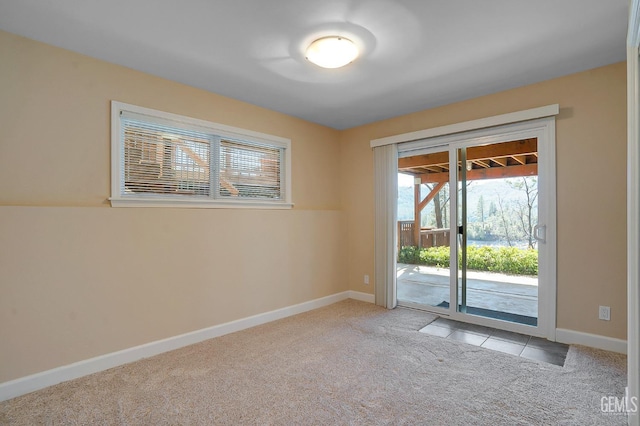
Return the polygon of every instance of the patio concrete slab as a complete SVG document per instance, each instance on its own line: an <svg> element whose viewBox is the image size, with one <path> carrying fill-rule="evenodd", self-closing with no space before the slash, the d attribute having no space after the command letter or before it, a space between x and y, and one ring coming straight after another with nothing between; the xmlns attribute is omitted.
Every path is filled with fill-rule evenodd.
<svg viewBox="0 0 640 426"><path fill-rule="evenodd" d="M473 271L469 271L467 279L467 306L470 306L532 317L537 317L538 305L538 296L537 277L514 276ZM398 300L430 306L436 306L444 302L450 302L449 277L449 270L445 268L439 268L417 265L397 264L397 296Z"/></svg>

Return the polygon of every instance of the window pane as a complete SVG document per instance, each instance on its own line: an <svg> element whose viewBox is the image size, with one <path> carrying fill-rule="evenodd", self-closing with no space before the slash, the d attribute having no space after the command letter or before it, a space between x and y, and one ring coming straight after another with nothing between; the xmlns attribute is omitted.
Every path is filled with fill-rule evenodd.
<svg viewBox="0 0 640 426"><path fill-rule="evenodd" d="M124 119L124 194L166 194L196 196L210 196L210 143L208 135L176 129L154 124L144 123Z"/></svg>
<svg viewBox="0 0 640 426"><path fill-rule="evenodd" d="M281 149L243 142L228 140L221 140L220 145L220 164L219 193L221 197L245 197L265 199L281 199Z"/></svg>

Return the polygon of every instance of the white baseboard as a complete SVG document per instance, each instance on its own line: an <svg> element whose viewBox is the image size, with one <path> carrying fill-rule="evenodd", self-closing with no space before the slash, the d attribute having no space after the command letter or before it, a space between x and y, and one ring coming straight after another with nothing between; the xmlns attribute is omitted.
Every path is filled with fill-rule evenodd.
<svg viewBox="0 0 640 426"><path fill-rule="evenodd" d="M591 347L610 351L625 354L627 353L627 341L625 340L598 335L565 329L556 329L556 341L567 344L578 344Z"/></svg>
<svg viewBox="0 0 640 426"><path fill-rule="evenodd" d="M347 292L348 294L348 298L365 302L371 303L375 303L375 295L373 294L365 293L351 290Z"/></svg>
<svg viewBox="0 0 640 426"><path fill-rule="evenodd" d="M214 338L322 307L350 298L373 303L373 295L352 291L346 291L340 293L241 319L195 331L92 358L31 375L6 382L0 384L0 401L6 400L57 384L125 364Z"/></svg>

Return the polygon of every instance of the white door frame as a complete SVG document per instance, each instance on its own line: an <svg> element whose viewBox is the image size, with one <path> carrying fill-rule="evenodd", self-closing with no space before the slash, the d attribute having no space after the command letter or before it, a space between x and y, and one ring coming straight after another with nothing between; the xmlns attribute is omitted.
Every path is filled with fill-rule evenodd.
<svg viewBox="0 0 640 426"><path fill-rule="evenodd" d="M538 138L539 174L538 185L541 196L539 203L539 213L540 223L546 225L546 244L539 246L539 280L544 284L539 286L538 302L538 326L536 327L465 314L459 312L454 308L458 305L457 296L457 274L450 274L450 306L447 314L453 319L543 337L554 341L556 337L556 269L556 204L555 153L555 118L551 117L443 136L434 137L412 142L404 143L398 146L399 156L410 156L412 151L423 150L431 147L448 146L450 162L456 162L456 153L458 148L481 144L490 144L532 138ZM457 199L457 177L455 173L450 173L450 224L458 224ZM452 250L450 265L457 265L457 250ZM450 247L456 247L457 233L451 232ZM442 309L433 311L442 314Z"/></svg>
<svg viewBox="0 0 640 426"><path fill-rule="evenodd" d="M640 256L640 146L640 67L639 58L640 36L640 0L631 0L630 4L627 43L627 111L628 116L627 171L627 262L628 328L627 345L628 379L628 393L630 397L640 398L640 266L638 260ZM636 412L628 417L629 425L640 426L640 413Z"/></svg>

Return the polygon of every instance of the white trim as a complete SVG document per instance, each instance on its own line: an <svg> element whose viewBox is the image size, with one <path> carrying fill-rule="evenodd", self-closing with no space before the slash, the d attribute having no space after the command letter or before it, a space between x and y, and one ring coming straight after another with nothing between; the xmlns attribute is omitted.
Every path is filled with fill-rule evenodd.
<svg viewBox="0 0 640 426"><path fill-rule="evenodd" d="M372 148L380 146L413 141L440 136L447 135L509 124L557 115L559 112L559 104L555 104L546 106L474 120L401 134L372 140L369 142Z"/></svg>
<svg viewBox="0 0 640 426"><path fill-rule="evenodd" d="M538 218L544 218L545 234L545 242L538 243L539 263L539 275L547 284L539 288L539 310L538 325L546 337L552 341L556 341L557 303L557 197L556 180L557 176L556 163L556 124L555 117L539 120L545 122L545 126L542 130L544 143L538 145L539 164L538 177L539 190L544 196L542 200L538 196L538 203L539 207ZM540 300L544 301L540 305Z"/></svg>
<svg viewBox="0 0 640 426"><path fill-rule="evenodd" d="M350 298L367 302L373 303L373 295L352 291L346 291L328 296L222 324L183 334L88 359L6 382L0 384L0 401L6 400L60 383L149 357L214 338L298 314L329 305Z"/></svg>
<svg viewBox="0 0 640 426"><path fill-rule="evenodd" d="M640 33L640 0L630 0L627 42L627 140L627 315L627 325L628 355L627 359L628 381L628 392L631 397L640 397L640 267L637 260L640 256L640 145L640 63L639 59ZM640 415L629 415L628 419L629 425L640 426Z"/></svg>
<svg viewBox="0 0 640 426"><path fill-rule="evenodd" d="M237 201L223 199L225 200L218 199L214 201L210 200L199 200L193 199L172 201L166 198L144 197L109 197L112 207L133 207L140 208L155 207L178 208L223 208L246 209L290 209L295 205L291 203L275 202L262 202L255 200Z"/></svg>
<svg viewBox="0 0 640 426"><path fill-rule="evenodd" d="M623 354L627 354L627 341L625 340L598 335L559 328L556 331L556 341L561 343L570 344L576 344Z"/></svg>
<svg viewBox="0 0 640 426"><path fill-rule="evenodd" d="M364 302L371 303L375 303L375 295L373 294L360 292L352 290L348 291L348 298Z"/></svg>
<svg viewBox="0 0 640 426"><path fill-rule="evenodd" d="M171 113L124 103L111 100L111 195L110 199L112 207L174 207L197 208L228 208L289 209L293 207L292 198L292 165L291 140L286 138L234 127ZM184 197L176 198L157 196L155 197L123 196L121 192L123 147L121 136L122 129L121 116L135 117L140 115L144 116L145 121L166 125L187 130L194 130L213 135L267 145L284 151L281 167L281 200L254 199L230 200L217 198L201 199Z"/></svg>

